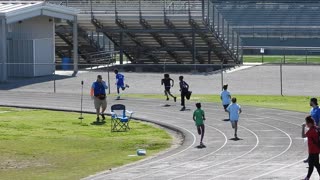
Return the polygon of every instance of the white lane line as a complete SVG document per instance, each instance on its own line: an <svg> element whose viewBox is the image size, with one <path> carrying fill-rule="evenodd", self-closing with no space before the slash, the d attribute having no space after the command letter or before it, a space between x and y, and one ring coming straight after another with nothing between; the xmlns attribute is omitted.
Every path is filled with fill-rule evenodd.
<svg viewBox="0 0 320 180"><path fill-rule="evenodd" d="M256 179L267 175L281 170L295 165L302 162L304 160L305 160L305 158L298 161L288 165L286 165L282 167L266 173L260 175L253 178L251 179ZM295 179L297 178L292 178Z"/></svg>
<svg viewBox="0 0 320 180"><path fill-rule="evenodd" d="M262 177L270 174L281 170L295 165L302 162L305 158L304 159L297 161L291 164L281 168L278 168L272 171L270 171L259 176L260 177ZM266 117L264 118L270 119L275 121L279 121L289 124L300 127L300 126L301 125L297 124L291 122L280 120L279 119L275 120L275 119L270 117ZM257 117L261 117L261 116L253 114L248 114L247 112L247 115L255 116ZM296 117L287 115L285 115L289 117L299 119ZM296 178L302 177L300 176ZM278 111L280 111L279 109Z"/></svg>
<svg viewBox="0 0 320 180"><path fill-rule="evenodd" d="M291 148L292 144L292 140L289 134L282 130L274 126L268 124L255 121L251 120L247 120L247 121L251 121L256 123L265 125L276 129L280 131L286 135L289 139L290 142L287 148L279 154L263 161L247 166L244 167L224 174L210 178L210 180L225 176L226 175L232 174L239 171L244 170L242 169L247 169L251 167L256 166L269 161L274 159L284 154ZM255 179L256 178L253 178L249 180Z"/></svg>
<svg viewBox="0 0 320 180"><path fill-rule="evenodd" d="M205 126L208 127L209 127L214 129L218 131L219 132L224 136L225 140L224 144L218 149L204 156L202 156L198 158L182 163L177 165L168 167L169 168L160 169L151 173L142 175L143 176L140 176L132 178L133 179L137 179L147 176L154 174L158 172L165 171L163 170L170 169L176 167L182 166L186 164L191 163L191 162L199 160L212 155L216 153L222 149L226 146L227 142L228 141L226 136L225 133L224 133L218 129L208 125Z"/></svg>
<svg viewBox="0 0 320 180"><path fill-rule="evenodd" d="M109 170L105 172L101 172L101 173L90 176L83 179L88 179L92 180L101 179L101 178L103 179L108 176L116 174L123 172L127 172L129 168L130 169L133 169L139 167L145 166L149 164L151 164L162 161L169 158L176 156L184 152L193 147L196 141L196 137L195 134L188 130L180 126L175 125L171 125L182 129L183 129L189 133L193 136L193 143L191 145L184 149L178 152L160 159L156 160L157 161L152 161L148 163L138 165L130 167L125 168L122 170L121 170L114 172L110 172ZM103 177L100 176L103 175Z"/></svg>
<svg viewBox="0 0 320 180"><path fill-rule="evenodd" d="M191 134L193 135L193 141L192 145L191 145L187 148L182 151L179 152L161 159L156 160L158 161L153 161L148 163L139 165L126 168L124 170L120 170L115 172L109 172L111 171L104 172L90 176L84 179L90 179L94 180L104 178L111 175L117 174L121 172L128 171L128 169L132 169L143 166L150 164L152 164L169 158L172 157L176 156L186 151L192 147L193 147L196 141L196 139L195 134L188 130L179 126L174 125L174 126L179 127L187 131ZM166 111L162 111L164 114L159 114L147 112L143 112L144 114L148 114L152 115L165 117L168 118L172 118L172 116L163 115L166 113L169 113ZM147 103L144 103L148 106L151 106ZM179 119L184 120L186 119L179 118ZM223 146L225 146L226 142L225 143ZM102 175L103 177L100 176ZM146 106L145 104L144 106ZM153 105L152 107L154 107ZM97 177L98 176L100 177Z"/></svg>
<svg viewBox="0 0 320 180"><path fill-rule="evenodd" d="M242 128L243 128L248 131L254 135L257 141L256 142L255 146L251 149L245 153L229 160L216 164L210 166L206 166L208 167L197 169L199 170L192 171L183 175L178 176L168 179L171 180L187 176L188 175L196 173L204 170L209 169L213 167L218 166L222 164L223 164L234 161L235 160L245 156L253 151L258 147L259 143L259 137L254 132L247 128L243 126L238 126Z"/></svg>

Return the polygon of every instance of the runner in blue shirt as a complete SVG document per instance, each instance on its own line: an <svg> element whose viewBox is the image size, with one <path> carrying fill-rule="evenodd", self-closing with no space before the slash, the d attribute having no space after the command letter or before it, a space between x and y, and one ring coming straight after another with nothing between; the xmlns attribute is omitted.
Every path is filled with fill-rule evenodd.
<svg viewBox="0 0 320 180"><path fill-rule="evenodd" d="M129 88L129 85L125 84L124 81L124 75L121 74L117 71L119 70L114 70L115 75L116 73L116 78L117 94L117 99L120 99L120 89L124 90L123 91L127 88Z"/></svg>
<svg viewBox="0 0 320 180"><path fill-rule="evenodd" d="M230 105L231 101L231 93L226 89L228 89L228 85L227 84L223 86L223 90L220 95L220 96L222 103L223 106L225 111L227 112L227 107ZM229 114L229 119L226 120L230 120L230 116Z"/></svg>
<svg viewBox="0 0 320 180"><path fill-rule="evenodd" d="M320 116L320 110L318 105L318 101L317 98L311 98L310 101L310 106L312 107L310 111L310 115L315 122L315 125L318 126L319 126ZM309 162L309 158L308 158L302 162L307 163Z"/></svg>
<svg viewBox="0 0 320 180"><path fill-rule="evenodd" d="M317 98L311 98L310 101L310 106L312 107L310 111L310 114L313 119L314 119L316 126L319 126L320 116L320 110L318 105L318 101Z"/></svg>
<svg viewBox="0 0 320 180"><path fill-rule="evenodd" d="M237 104L237 100L234 96L234 98L232 98L232 104L229 105L226 110L229 112L230 116L230 121L232 125L232 127L235 131L234 138L235 136L235 140L238 140L237 132L238 126L239 116L242 112L241 106Z"/></svg>
<svg viewBox="0 0 320 180"><path fill-rule="evenodd" d="M227 108L231 102L231 95L229 91L226 89L228 89L228 85L224 85L223 87L223 91L222 91L220 96L222 103L222 104L223 105L225 112Z"/></svg>

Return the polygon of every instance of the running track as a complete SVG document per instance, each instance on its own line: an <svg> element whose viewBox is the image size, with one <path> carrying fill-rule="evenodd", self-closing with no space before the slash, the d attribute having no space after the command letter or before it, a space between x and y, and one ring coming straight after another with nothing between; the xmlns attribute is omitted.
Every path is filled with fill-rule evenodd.
<svg viewBox="0 0 320 180"><path fill-rule="evenodd" d="M199 139L194 124L191 119L194 104L189 102L188 106L192 109L191 111L179 112L180 107L178 103L169 102L170 107L163 107L167 102L159 100L143 99L127 99L119 101L108 98L108 104L121 103L126 105L128 109L133 110L136 118L147 119L154 122L169 125L183 132L185 139L184 143L179 147L161 155L136 164L96 174L85 179L99 180L106 179L110 180L127 179L168 179L172 180L193 179L206 179L210 180L215 179L219 180L224 179L250 180L255 179L279 179L287 180L302 179L307 173L306 165L301 162L307 155L306 150L306 146L301 138L301 125L306 114L294 112L252 107L242 107L244 112L241 116L240 125L238 136L244 140L236 141L230 140L233 135L233 130L228 122L223 121L226 116L220 104L204 103L202 108L205 110L207 118L206 123L206 132L204 141L207 146L204 150L195 148L199 143ZM59 94L24 92L0 91L0 105L7 105L42 108L69 110L79 110L79 96L72 94ZM90 112L94 111L90 98L86 97L84 100L84 110ZM312 179L319 179L315 172Z"/></svg>

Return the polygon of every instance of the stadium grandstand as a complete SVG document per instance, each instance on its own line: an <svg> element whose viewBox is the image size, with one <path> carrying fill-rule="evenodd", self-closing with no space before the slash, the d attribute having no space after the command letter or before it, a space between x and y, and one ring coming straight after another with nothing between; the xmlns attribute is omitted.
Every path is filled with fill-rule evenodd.
<svg viewBox="0 0 320 180"><path fill-rule="evenodd" d="M116 60L120 65L126 62L134 64L222 64L242 64L243 49L250 47L282 46L299 48L312 47L319 47L320 27L320 3L316 0L197 0L48 0L47 2L71 7L80 10L78 17L78 40L79 46L78 50L80 63L109 63ZM56 23L56 58L58 63L64 57L70 57L72 53L72 21L61 20Z"/></svg>

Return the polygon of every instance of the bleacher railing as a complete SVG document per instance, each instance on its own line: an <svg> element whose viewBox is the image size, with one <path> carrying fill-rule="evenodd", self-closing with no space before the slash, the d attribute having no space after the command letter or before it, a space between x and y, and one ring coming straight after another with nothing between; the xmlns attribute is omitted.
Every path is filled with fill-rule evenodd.
<svg viewBox="0 0 320 180"><path fill-rule="evenodd" d="M50 0L50 2L61 3L64 5L73 7L81 10L81 14L91 14L92 17L99 14L114 14L117 16L128 14L141 14L145 15L154 14L166 16L169 15L188 15L191 17L202 17L203 21L203 24L207 26L215 36L219 39L220 43L224 49L228 52L230 56L237 60L240 64L242 61L242 43L240 37L234 27L233 28L216 8L213 3L209 0L116 0L110 1L86 0L82 1L76 0Z"/></svg>

